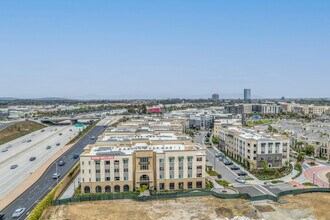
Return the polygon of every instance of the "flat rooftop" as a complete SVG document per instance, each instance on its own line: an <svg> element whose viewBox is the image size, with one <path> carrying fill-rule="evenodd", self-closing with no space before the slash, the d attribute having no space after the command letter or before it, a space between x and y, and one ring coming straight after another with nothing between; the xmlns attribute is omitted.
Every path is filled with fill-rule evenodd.
<svg viewBox="0 0 330 220"><path fill-rule="evenodd" d="M121 146L114 146L106 145L104 146L100 145L96 146L90 145L85 148L90 149L90 152L86 153L83 153L82 156L91 156L112 155L128 155L132 154L136 151L144 151L142 150L148 151L152 150L156 152L157 153L163 153L169 151L175 151L196 150L202 150L206 149L199 145L191 145L177 144L173 144L153 145L151 146L145 143L138 143L132 146L123 147ZM202 156L206 153L201 153Z"/></svg>

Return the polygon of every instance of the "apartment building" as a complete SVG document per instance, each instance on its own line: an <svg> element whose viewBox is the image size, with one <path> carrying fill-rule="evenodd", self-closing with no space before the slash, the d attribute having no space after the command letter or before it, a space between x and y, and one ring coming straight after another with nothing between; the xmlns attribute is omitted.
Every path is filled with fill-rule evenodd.
<svg viewBox="0 0 330 220"><path fill-rule="evenodd" d="M219 145L220 149L235 159L244 164L250 168L250 170L257 169L262 169L265 161L266 161L269 168L280 168L287 165L286 164L289 160L289 140L279 135L274 135L272 136L260 133L253 130L236 127L224 127L219 129Z"/></svg>
<svg viewBox="0 0 330 220"><path fill-rule="evenodd" d="M216 119L214 123L213 134L213 135L218 137L219 135L220 129L226 127L234 126L238 127L242 126L242 119L239 117L235 118L227 119Z"/></svg>
<svg viewBox="0 0 330 220"><path fill-rule="evenodd" d="M330 114L330 106L322 106L308 105L293 103L288 103L282 102L284 103L280 103L285 111L287 112L291 112L306 115L319 115Z"/></svg>
<svg viewBox="0 0 330 220"><path fill-rule="evenodd" d="M144 185L150 189L159 191L164 190L195 189L200 189L205 187L205 164L206 160L205 153L205 148L197 144L173 144L169 143L157 144L152 144L140 142L132 145L128 144L119 146L114 144L96 144L87 146L80 158L81 174L81 189L82 193L126 192L127 191L133 191Z"/></svg>

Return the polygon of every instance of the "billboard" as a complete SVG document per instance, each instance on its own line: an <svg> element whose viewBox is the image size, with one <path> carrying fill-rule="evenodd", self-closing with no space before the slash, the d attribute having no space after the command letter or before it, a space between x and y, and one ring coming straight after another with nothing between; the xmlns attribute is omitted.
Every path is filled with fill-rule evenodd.
<svg viewBox="0 0 330 220"><path fill-rule="evenodd" d="M155 108L148 108L148 112L151 113L160 113L161 111L162 110L158 107L153 107Z"/></svg>

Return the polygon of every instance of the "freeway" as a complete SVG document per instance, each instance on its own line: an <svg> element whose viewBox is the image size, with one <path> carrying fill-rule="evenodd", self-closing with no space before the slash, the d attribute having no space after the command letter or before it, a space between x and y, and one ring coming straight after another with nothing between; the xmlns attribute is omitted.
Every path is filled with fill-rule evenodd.
<svg viewBox="0 0 330 220"><path fill-rule="evenodd" d="M17 140L12 141L10 145L11 147L5 152L0 152L0 199L2 199L13 190L57 152L61 150L72 138L78 134L79 128L72 126L65 127L50 127L38 131L34 134L29 136L28 139L32 141L23 143ZM10 169L10 165L17 165L18 167L14 169ZM30 161L30 157L35 157L35 161ZM50 145L50 150L45 148Z"/></svg>
<svg viewBox="0 0 330 220"><path fill-rule="evenodd" d="M65 153L56 161L50 166L40 179L12 203L8 206L2 211L5 215L5 219L12 219L12 215L16 209L22 207L27 208L21 217L15 219L25 219L29 213L38 202L55 186L56 186L57 182L64 178L67 173L78 163L79 159L73 159L73 155L77 154L80 155L86 145L94 143L96 139L95 140L91 140L92 135L96 137L103 133L106 128L103 126L97 126L92 129L82 138L75 144ZM56 170L61 174L60 178L57 180L51 179ZM65 164L64 166L57 166L57 164L60 160L64 160Z"/></svg>

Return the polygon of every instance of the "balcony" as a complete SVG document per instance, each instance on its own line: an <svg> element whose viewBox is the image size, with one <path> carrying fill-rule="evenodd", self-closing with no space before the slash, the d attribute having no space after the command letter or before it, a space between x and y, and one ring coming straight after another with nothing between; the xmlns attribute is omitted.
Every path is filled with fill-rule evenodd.
<svg viewBox="0 0 330 220"><path fill-rule="evenodd" d="M139 165L150 165L150 162L139 162Z"/></svg>

